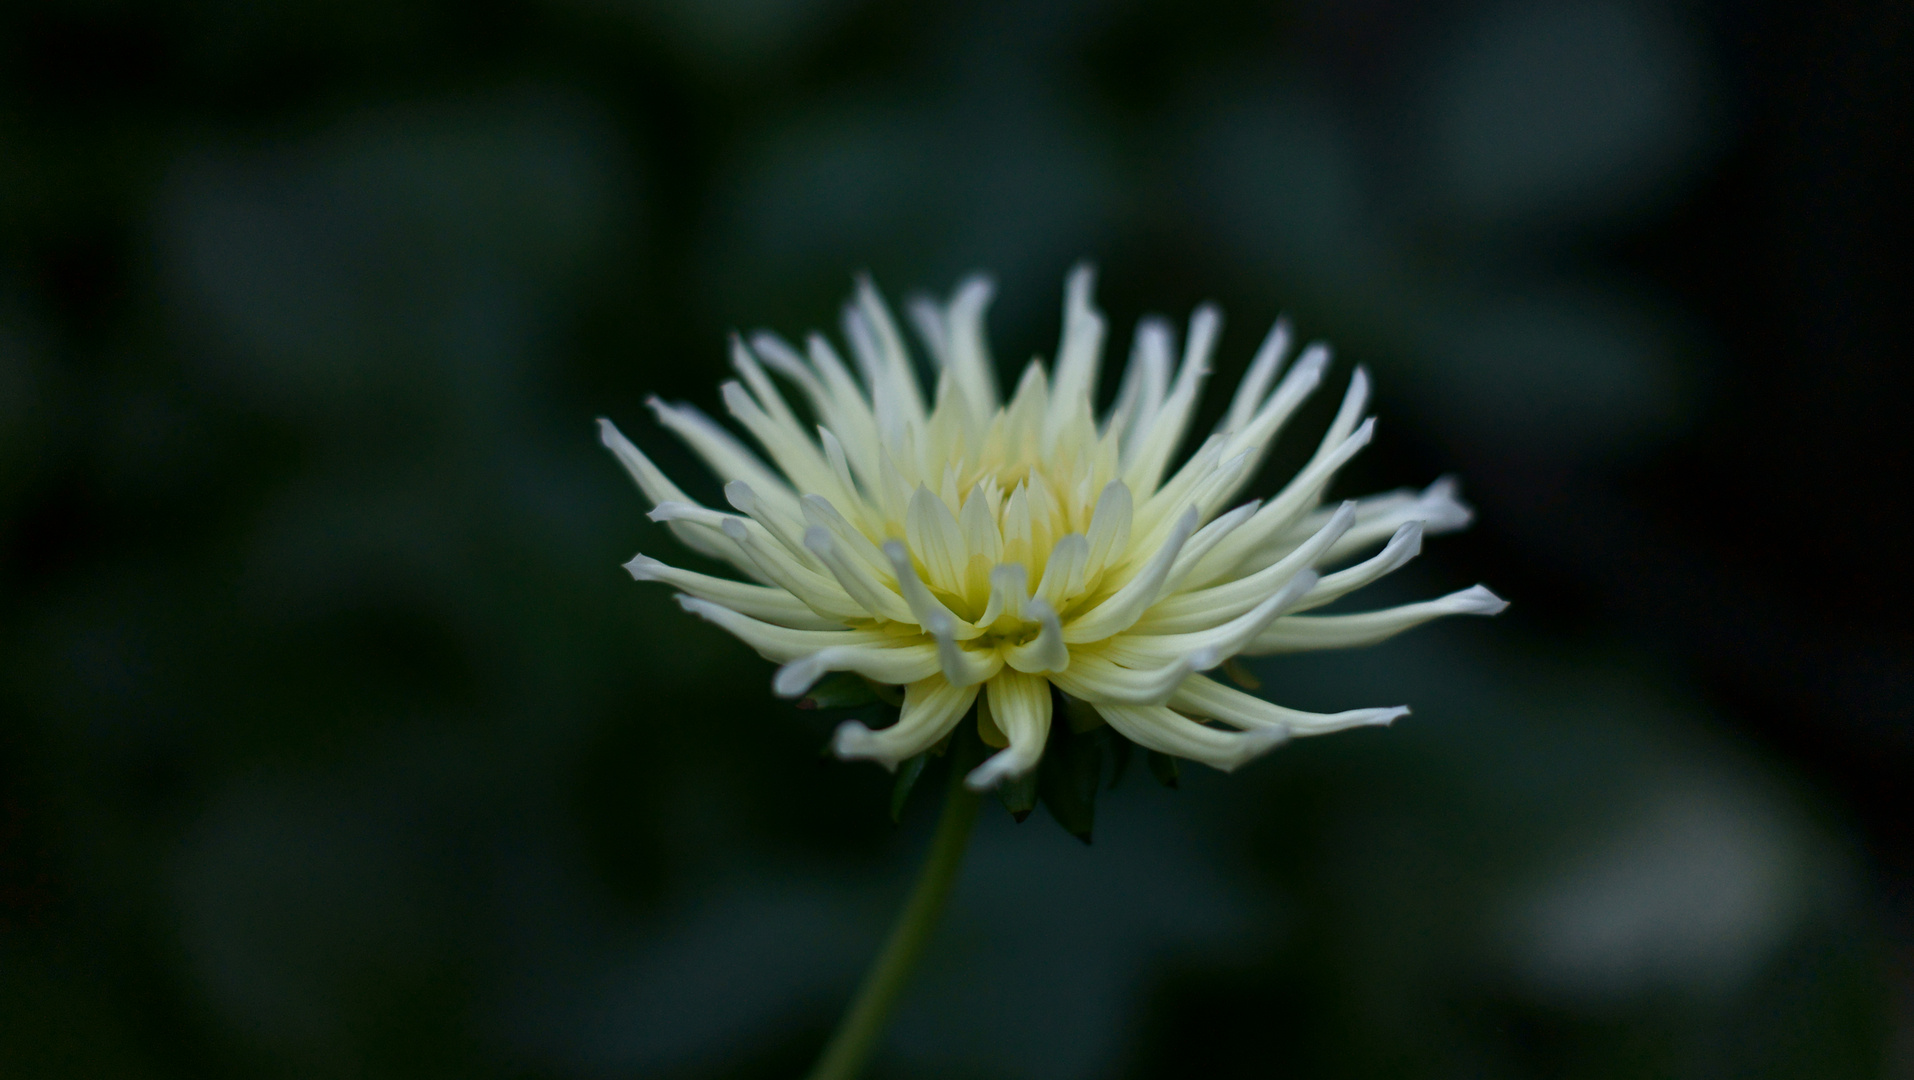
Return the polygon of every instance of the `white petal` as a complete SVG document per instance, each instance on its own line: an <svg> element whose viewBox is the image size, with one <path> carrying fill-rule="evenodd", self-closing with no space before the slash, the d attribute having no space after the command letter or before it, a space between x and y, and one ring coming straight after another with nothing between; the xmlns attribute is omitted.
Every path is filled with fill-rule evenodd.
<svg viewBox="0 0 1914 1080"><path fill-rule="evenodd" d="M1191 588L1203 586L1233 575L1252 572L1277 560L1289 549L1281 540L1288 529L1309 511L1337 471L1374 438L1374 419L1366 420L1331 452L1317 457L1273 498L1264 504L1252 520L1223 541L1191 573L1186 583Z"/></svg>
<svg viewBox="0 0 1914 1080"><path fill-rule="evenodd" d="M948 356L954 379L971 403L974 418L985 419L999 407L1000 399L995 369L984 330L984 317L994 294L994 285L988 277L974 276L961 283L950 302L945 322L949 336Z"/></svg>
<svg viewBox="0 0 1914 1080"><path fill-rule="evenodd" d="M918 644L887 647L868 645L834 646L790 662L778 670L773 681L774 693L787 698L800 697L825 674L832 671L851 671L883 684L902 685L925 679L938 672L937 651L932 644Z"/></svg>
<svg viewBox="0 0 1914 1080"><path fill-rule="evenodd" d="M1116 401L1106 425L1106 430L1116 433L1122 444L1121 464L1126 469L1142 448L1168 391L1174 332L1166 321L1156 317L1145 317L1137 325L1130 359Z"/></svg>
<svg viewBox="0 0 1914 1080"><path fill-rule="evenodd" d="M1019 563L1004 563L992 568L989 577L991 590L985 613L978 619L978 625L989 628L1003 618L1019 623L1025 620L1025 605L1029 599L1027 568Z"/></svg>
<svg viewBox="0 0 1914 1080"><path fill-rule="evenodd" d="M1329 562L1345 558L1391 536L1404 523L1415 521L1423 523L1424 536L1460 530L1473 520L1473 510L1459 499L1459 485L1454 477L1444 476L1419 493L1408 491L1359 500L1356 527L1325 556Z"/></svg>
<svg viewBox="0 0 1914 1080"><path fill-rule="evenodd" d="M612 451L654 507L665 502L697 505L686 495L607 419L600 417L598 423L601 443ZM667 525L677 539L691 549L707 556L730 562L748 574L757 575L750 563L740 559L737 553L713 527L694 522L671 522Z"/></svg>
<svg viewBox="0 0 1914 1080"><path fill-rule="evenodd" d="M787 482L727 431L694 407L687 405L671 405L654 396L647 402L661 424L680 436L710 467L722 481L741 480L749 484L763 496L786 503L793 502L797 496Z"/></svg>
<svg viewBox="0 0 1914 1080"><path fill-rule="evenodd" d="M910 624L916 621L902 597L874 575L867 566L848 556L829 530L813 524L805 533L804 544L821 560L844 591L872 617L881 621L894 621Z"/></svg>
<svg viewBox="0 0 1914 1080"><path fill-rule="evenodd" d="M1194 534L1179 554L1161 590L1163 594L1174 593L1197 563L1213 548L1257 512L1261 503L1252 501L1212 521Z"/></svg>
<svg viewBox="0 0 1914 1080"><path fill-rule="evenodd" d="M1247 655L1357 647L1378 643L1398 633L1446 615L1496 615L1506 608L1507 603L1479 584L1438 599L1359 614L1327 616L1291 616L1277 620L1242 652Z"/></svg>
<svg viewBox="0 0 1914 1080"><path fill-rule="evenodd" d="M1133 630L1140 633L1185 633L1217 625L1232 619L1254 607L1300 572L1311 568L1350 526L1354 516L1353 504L1345 501L1336 514L1327 520L1313 537L1280 560L1255 573L1224 584L1165 597L1153 605Z"/></svg>
<svg viewBox="0 0 1914 1080"><path fill-rule="evenodd" d="M1201 675L1194 675L1185 681L1168 703L1174 708L1195 715L1213 718L1242 728L1279 727L1296 736L1323 734L1361 726L1387 725L1410 712L1407 706L1359 709L1333 714L1319 714L1285 708L1234 689Z"/></svg>
<svg viewBox="0 0 1914 1080"><path fill-rule="evenodd" d="M831 647L851 645L880 645L892 639L874 630L840 630L832 631L802 630L778 626L755 619L706 600L681 594L676 598L684 609L719 626L756 650L767 659L781 663Z"/></svg>
<svg viewBox="0 0 1914 1080"><path fill-rule="evenodd" d="M1273 325L1241 381L1219 430L1225 433L1238 432L1246 426L1262 404L1270 382L1276 375L1287 353L1292 330L1287 319L1280 316Z"/></svg>
<svg viewBox="0 0 1914 1080"><path fill-rule="evenodd" d="M1193 506L1179 518L1167 542L1158 549L1140 572L1114 594L1100 604L1074 619L1065 629L1065 640L1073 644L1100 640L1129 629L1157 597L1160 589L1184 544L1195 529L1197 513Z"/></svg>
<svg viewBox="0 0 1914 1080"><path fill-rule="evenodd" d="M1061 672L1070 665L1071 656L1063 640L1058 615L1048 602L1039 598L1032 598L1026 607L1026 614L1037 621L1041 628L1038 636L1027 643L1008 647L1004 652L1005 662L1017 670L1034 674Z"/></svg>
<svg viewBox="0 0 1914 1080"><path fill-rule="evenodd" d="M973 770L966 778L966 786L975 791L989 790L1005 779L1023 775L1038 763L1050 728L1052 707L1049 683L1041 677L1007 669L994 676L986 685L991 717L1009 741L1009 746L995 754Z"/></svg>
<svg viewBox="0 0 1914 1080"><path fill-rule="evenodd" d="M1096 709L1117 732L1146 749L1196 761L1228 773L1287 740L1287 731L1274 727L1261 727L1239 732L1204 726L1164 706L1096 705Z"/></svg>
<svg viewBox="0 0 1914 1080"><path fill-rule="evenodd" d="M1313 571L1303 570L1288 581L1279 590L1239 617L1209 629L1180 634L1159 635L1125 634L1111 641L1105 649L1105 656L1130 666L1153 666L1171 662L1180 657L1189 657L1196 670L1205 670L1238 653L1275 620L1288 610L1316 584L1317 576Z"/></svg>
<svg viewBox="0 0 1914 1080"><path fill-rule="evenodd" d="M757 619L804 630L845 629L841 621L818 614L793 595L782 589L732 581L674 567L640 553L623 566L635 580L663 582L701 599L713 602Z"/></svg>
<svg viewBox="0 0 1914 1080"><path fill-rule="evenodd" d="M1098 575L1116 559L1127 551L1133 516L1131 492L1121 480L1113 480L1101 491L1087 535L1089 551L1086 563L1086 574Z"/></svg>
<svg viewBox="0 0 1914 1080"><path fill-rule="evenodd" d="M1090 545L1083 534L1073 533L1065 536L1054 545L1045 563L1045 570L1035 595L1053 607L1060 606L1080 593L1085 586L1085 573L1089 556Z"/></svg>
<svg viewBox="0 0 1914 1080"><path fill-rule="evenodd" d="M1059 346L1049 410L1045 423L1044 446L1048 449L1055 446L1058 437L1077 410L1093 400L1096 392L1097 372L1106 326L1101 314L1094 308L1092 300L1095 278L1094 268L1085 262L1074 267L1067 280L1062 339Z"/></svg>
<svg viewBox="0 0 1914 1080"><path fill-rule="evenodd" d="M721 519L721 527L725 536L764 579L792 594L821 615L843 620L868 618L868 613L851 598L835 580L800 563L758 523L728 516ZM668 504L662 504L653 514L663 511Z"/></svg>
<svg viewBox="0 0 1914 1080"><path fill-rule="evenodd" d="M1326 576L1293 610L1299 612L1322 606L1365 586L1398 569L1419 554L1424 527L1421 521L1411 521L1403 524L1383 549L1370 559L1360 564Z"/></svg>
<svg viewBox="0 0 1914 1080"><path fill-rule="evenodd" d="M1121 666L1101 656L1086 654L1073 656L1068 667L1048 676L1060 689L1078 699L1095 704L1127 704L1160 705L1167 702L1184 680L1197 670L1197 663L1213 659L1207 656L1181 657L1162 667L1146 670Z"/></svg>
<svg viewBox="0 0 1914 1080"><path fill-rule="evenodd" d="M838 758L874 760L893 771L900 762L932 748L956 727L977 696L976 686L954 687L939 674L908 684L905 690L905 699L897 722L875 732L858 721L846 721L835 731L833 749Z"/></svg>
<svg viewBox="0 0 1914 1080"><path fill-rule="evenodd" d="M1220 330L1221 315L1213 305L1203 305L1192 315L1189 340L1174 388L1151 424L1132 461L1126 463L1123 479L1137 492L1154 492L1172 455L1180 444L1197 404L1202 384L1209 372L1210 353Z"/></svg>
<svg viewBox="0 0 1914 1080"><path fill-rule="evenodd" d="M891 565L904 599L914 620L921 626L946 628L959 640L968 640L977 636L982 632L979 628L958 617L932 595L919 578L904 543L894 540L885 542L883 550Z"/></svg>

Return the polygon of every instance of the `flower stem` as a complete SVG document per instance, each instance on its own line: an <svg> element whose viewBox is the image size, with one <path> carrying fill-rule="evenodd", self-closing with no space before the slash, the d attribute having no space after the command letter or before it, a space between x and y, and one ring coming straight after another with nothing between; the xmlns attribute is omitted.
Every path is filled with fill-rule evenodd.
<svg viewBox="0 0 1914 1080"><path fill-rule="evenodd" d="M916 964L955 883L980 804L980 797L963 787L964 767L953 747L950 778L944 804L928 854L910 896L858 990L807 1080L855 1080L862 1072L883 1031L896 1000Z"/></svg>

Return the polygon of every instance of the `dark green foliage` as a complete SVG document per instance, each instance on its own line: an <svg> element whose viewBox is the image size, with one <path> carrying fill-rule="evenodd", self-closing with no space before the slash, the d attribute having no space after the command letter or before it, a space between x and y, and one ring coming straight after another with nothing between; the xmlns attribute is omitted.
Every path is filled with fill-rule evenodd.
<svg viewBox="0 0 1914 1080"><path fill-rule="evenodd" d="M1034 770L1021 777L1004 781L997 790L998 799L1019 823L1023 822L1034 809L1038 801L1039 770Z"/></svg>
<svg viewBox="0 0 1914 1080"><path fill-rule="evenodd" d="M1151 750L1146 752L1146 760L1151 773L1163 786L1174 789L1180 787L1180 764L1177 758Z"/></svg>
<svg viewBox="0 0 1914 1080"><path fill-rule="evenodd" d="M1038 789L1042 802L1061 826L1086 844L1091 843L1096 797L1101 780L1105 744L1112 736L1107 727L1098 727L1083 733L1071 732L1069 725L1054 725L1038 774Z"/></svg>
<svg viewBox="0 0 1914 1080"><path fill-rule="evenodd" d="M862 677L848 672L836 672L820 680L798 704L798 708L808 710L853 708L876 703L881 700L875 685Z"/></svg>
<svg viewBox="0 0 1914 1080"><path fill-rule="evenodd" d="M1109 747L1112 753L1113 765L1109 788L1114 791L1125 774L1133 758L1134 745L1127 739L1111 731L1108 736Z"/></svg>
<svg viewBox="0 0 1914 1080"><path fill-rule="evenodd" d="M890 798L890 816L893 823L901 821L902 813L910 795L924 771L931 755L930 750L903 761L898 767Z"/></svg>

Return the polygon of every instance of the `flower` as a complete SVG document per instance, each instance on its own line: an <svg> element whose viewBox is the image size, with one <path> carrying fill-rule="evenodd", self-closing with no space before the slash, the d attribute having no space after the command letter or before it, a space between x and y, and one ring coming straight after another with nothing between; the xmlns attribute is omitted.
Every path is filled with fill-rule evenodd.
<svg viewBox="0 0 1914 1080"><path fill-rule="evenodd" d="M606 419L600 433L676 537L692 550L735 567L748 583L681 569L640 554L625 566L634 578L676 586L680 603L778 663L775 692L797 698L827 672L845 671L904 688L899 721L876 731L849 720L832 740L838 756L895 765L939 743L976 705L980 732L997 750L965 779L974 790L989 789L1038 765L1052 721L1053 687L1091 707L1115 732L1148 749L1230 770L1292 737L1392 722L1403 707L1316 714L1281 707L1202 675L1233 657L1368 645L1445 614L1495 614L1507 605L1481 585L1433 600L1359 614L1303 615L1396 570L1418 552L1423 535L1462 528L1472 517L1450 482L1318 508L1334 474L1373 438L1366 373L1359 367L1316 454L1275 497L1224 509L1257 471L1278 432L1323 379L1330 351L1312 344L1281 374L1292 330L1280 319L1262 344L1215 431L1175 469L1171 465L1195 414L1222 320L1212 305L1193 313L1179 364L1169 323L1143 319L1113 405L1099 421L1094 412L1106 322L1092 304L1093 271L1081 265L1067 279L1062 340L1052 369L1032 360L1003 403L982 324L994 287L982 276L963 281L946 304L919 298L908 310L937 370L934 403L927 403L902 333L874 286L861 277L842 317L857 376L822 335L812 334L803 353L769 332L731 340L731 359L742 380L723 384L725 406L768 456L768 462L694 407L649 401L659 421L679 436L722 478L730 513L695 504ZM769 375L774 372L800 391L817 424L811 429ZM1374 556L1327 574L1317 571L1381 544Z"/></svg>

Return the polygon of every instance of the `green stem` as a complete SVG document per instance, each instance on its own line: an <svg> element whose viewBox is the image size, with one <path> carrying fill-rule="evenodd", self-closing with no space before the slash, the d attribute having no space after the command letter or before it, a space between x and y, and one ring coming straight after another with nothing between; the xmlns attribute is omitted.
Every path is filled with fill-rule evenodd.
<svg viewBox="0 0 1914 1080"><path fill-rule="evenodd" d="M964 768L953 747L951 777L944 804L927 857L910 896L887 939L807 1080L853 1080L861 1074L881 1035L896 1000L927 943L956 880L980 804L979 797L963 787Z"/></svg>

